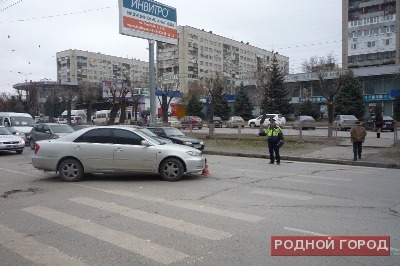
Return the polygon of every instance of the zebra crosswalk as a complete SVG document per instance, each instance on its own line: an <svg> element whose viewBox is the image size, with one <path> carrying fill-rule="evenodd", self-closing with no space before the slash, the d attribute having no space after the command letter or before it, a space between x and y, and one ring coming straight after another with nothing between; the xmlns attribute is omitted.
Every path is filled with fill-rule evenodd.
<svg viewBox="0 0 400 266"><path fill-rule="evenodd" d="M171 200L124 190L106 190L79 184L74 185L106 193L108 197L96 196L82 196L67 198L66 201L75 209L83 209L72 213L68 208L60 210L50 203L51 207L44 204L29 206L19 210L26 215L30 215L42 223L49 223L68 232L73 232L84 238L89 237L106 244L133 254L149 261L166 265L182 262L186 263L197 255L190 253L191 249L180 250L183 246L176 245L172 242L159 242L157 236L143 237L145 233L139 236L134 232L125 232L123 227L111 227L105 222L88 220L87 216L81 217L80 212L85 212L89 209L91 213L109 213L114 216L117 222L121 218L125 219L125 223L131 223L140 222L139 227L146 224L179 233L174 234L176 238L185 238L203 243L204 241L219 242L227 241L240 232L235 231L235 224L252 226L265 220L265 217L224 208L220 208L195 201ZM60 248L49 246L51 239L44 244L35 234L29 235L22 232L17 232L8 226L0 224L0 248L3 247L38 265L89 265L94 264L77 255L72 255L70 250L64 253ZM209 221L216 221L227 218L231 227L222 227L222 223L207 222L204 226L204 219L197 222L183 220L172 217L174 212L165 212L164 215L111 202L110 198L127 199L141 200L147 204L159 206L167 206L173 209L187 210L191 212L214 217ZM277 197L286 200L311 200L312 196L291 192L286 193L262 189L258 189L248 192L261 197ZM146 229L145 232L150 232L154 229Z"/></svg>

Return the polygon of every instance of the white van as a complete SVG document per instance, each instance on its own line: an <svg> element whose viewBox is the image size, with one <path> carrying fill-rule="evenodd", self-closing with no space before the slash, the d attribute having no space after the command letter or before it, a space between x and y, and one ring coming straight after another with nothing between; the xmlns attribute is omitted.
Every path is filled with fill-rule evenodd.
<svg viewBox="0 0 400 266"><path fill-rule="evenodd" d="M106 125L108 121L110 113L110 110L101 110L97 111L95 116L93 120L93 124L98 125Z"/></svg>
<svg viewBox="0 0 400 266"><path fill-rule="evenodd" d="M71 119L75 116L80 116L82 118L82 122L85 123L87 122L87 117L86 110L80 109L82 110L71 110ZM65 119L67 119L68 114L68 110L66 110L60 115Z"/></svg>
<svg viewBox="0 0 400 266"><path fill-rule="evenodd" d="M27 113L5 112L0 112L0 125L2 125L8 128L14 135L18 135L19 136L25 140L26 145L28 145L30 137L30 133L32 129L35 124L35 121L31 115Z"/></svg>

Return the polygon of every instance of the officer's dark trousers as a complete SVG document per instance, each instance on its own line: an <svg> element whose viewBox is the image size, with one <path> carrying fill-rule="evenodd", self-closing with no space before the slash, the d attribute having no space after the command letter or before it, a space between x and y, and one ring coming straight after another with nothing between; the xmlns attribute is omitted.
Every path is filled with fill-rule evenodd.
<svg viewBox="0 0 400 266"><path fill-rule="evenodd" d="M357 160L357 155L359 159L361 159L362 149L362 143L364 142L360 141L354 141L353 144L353 150L354 156L354 160Z"/></svg>
<svg viewBox="0 0 400 266"><path fill-rule="evenodd" d="M279 149L278 143L270 142L268 142L269 153L270 157L270 162L274 163L276 159L276 162L280 162L280 158Z"/></svg>

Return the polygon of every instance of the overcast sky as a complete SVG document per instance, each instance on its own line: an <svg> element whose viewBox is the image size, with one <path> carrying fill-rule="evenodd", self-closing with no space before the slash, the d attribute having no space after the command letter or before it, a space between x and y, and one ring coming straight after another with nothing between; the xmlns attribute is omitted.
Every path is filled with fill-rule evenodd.
<svg viewBox="0 0 400 266"><path fill-rule="evenodd" d="M14 93L12 85L26 80L38 81L42 79L56 80L56 52L75 49L122 57L134 58L148 61L148 41L119 34L118 21L118 0L0 0L0 49L1 53L0 76L0 92ZM189 26L210 31L216 34L239 41L248 42L254 46L271 51L273 50L290 58L290 73L301 73L301 62L313 56L325 56L332 51L341 64L341 0L252 0L242 1L220 0L162 0L161 3L176 8L178 25Z"/></svg>

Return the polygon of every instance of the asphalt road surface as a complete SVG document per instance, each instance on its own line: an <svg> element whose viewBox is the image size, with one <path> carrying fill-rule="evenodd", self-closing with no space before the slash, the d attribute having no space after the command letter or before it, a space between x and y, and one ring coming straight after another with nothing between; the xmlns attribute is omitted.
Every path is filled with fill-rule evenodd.
<svg viewBox="0 0 400 266"><path fill-rule="evenodd" d="M395 169L384 169L285 161L279 165L269 165L265 159L207 156L211 176L191 175L177 182L167 182L154 175L92 175L77 183L64 183L53 173L44 173L32 168L31 161L34 152L27 147L22 155L11 153L0 153L0 265L214 265L400 265L400 171ZM390 236L390 256L383 257L365 256L311 256L283 257L270 255L270 236L310 236L314 235L349 236Z"/></svg>

